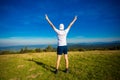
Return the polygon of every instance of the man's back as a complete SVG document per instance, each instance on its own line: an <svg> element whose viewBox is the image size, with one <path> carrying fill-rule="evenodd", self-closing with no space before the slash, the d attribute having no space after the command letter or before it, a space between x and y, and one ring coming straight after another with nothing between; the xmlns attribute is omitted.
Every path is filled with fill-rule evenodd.
<svg viewBox="0 0 120 80"><path fill-rule="evenodd" d="M70 29L62 30L55 29L56 34L57 32L58 42L58 46L66 46L67 45L67 41L66 40L67 34L69 30Z"/></svg>

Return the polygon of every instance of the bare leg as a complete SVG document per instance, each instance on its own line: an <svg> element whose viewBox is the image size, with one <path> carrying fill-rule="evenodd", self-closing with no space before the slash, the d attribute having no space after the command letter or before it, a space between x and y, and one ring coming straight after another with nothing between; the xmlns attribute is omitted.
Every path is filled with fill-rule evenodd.
<svg viewBox="0 0 120 80"><path fill-rule="evenodd" d="M61 58L61 55L57 55L57 58L56 69L60 68L59 67L60 62Z"/></svg>
<svg viewBox="0 0 120 80"><path fill-rule="evenodd" d="M65 57L66 69L68 69L68 63L69 65L68 59L68 55L66 54L63 56Z"/></svg>

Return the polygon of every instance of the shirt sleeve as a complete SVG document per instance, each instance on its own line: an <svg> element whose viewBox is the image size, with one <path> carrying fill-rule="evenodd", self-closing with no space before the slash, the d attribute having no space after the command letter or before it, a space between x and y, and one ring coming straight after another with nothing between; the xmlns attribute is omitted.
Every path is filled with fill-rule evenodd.
<svg viewBox="0 0 120 80"><path fill-rule="evenodd" d="M59 30L55 28L54 31L57 33L59 33Z"/></svg>

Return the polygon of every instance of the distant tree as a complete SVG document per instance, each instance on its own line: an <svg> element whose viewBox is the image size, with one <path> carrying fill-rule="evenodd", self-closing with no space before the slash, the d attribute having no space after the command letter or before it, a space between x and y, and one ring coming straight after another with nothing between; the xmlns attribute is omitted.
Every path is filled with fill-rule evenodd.
<svg viewBox="0 0 120 80"><path fill-rule="evenodd" d="M24 49L22 48L21 47L20 53L24 53Z"/></svg>
<svg viewBox="0 0 120 80"><path fill-rule="evenodd" d="M28 52L28 48L26 47L22 48L21 47L20 53L24 53Z"/></svg>
<svg viewBox="0 0 120 80"><path fill-rule="evenodd" d="M81 51L85 51L85 49L84 48L80 48L77 50Z"/></svg>
<svg viewBox="0 0 120 80"><path fill-rule="evenodd" d="M8 50L2 50L4 51L0 51L1 56L2 55L5 54L14 54L15 52Z"/></svg>
<svg viewBox="0 0 120 80"><path fill-rule="evenodd" d="M28 48L27 45L24 49L24 53L28 52Z"/></svg>
<svg viewBox="0 0 120 80"><path fill-rule="evenodd" d="M58 50L55 48L53 48L53 52L56 52Z"/></svg>
<svg viewBox="0 0 120 80"><path fill-rule="evenodd" d="M44 51L40 48L37 48L36 47L35 52L41 52Z"/></svg>
<svg viewBox="0 0 120 80"><path fill-rule="evenodd" d="M54 51L53 47L50 45L48 45L45 49L46 52L50 52Z"/></svg>
<svg viewBox="0 0 120 80"><path fill-rule="evenodd" d="M18 52L23 53L31 52L30 53L36 52L34 51L36 50L28 49L28 47L23 47L25 48L20 48L22 49Z"/></svg>

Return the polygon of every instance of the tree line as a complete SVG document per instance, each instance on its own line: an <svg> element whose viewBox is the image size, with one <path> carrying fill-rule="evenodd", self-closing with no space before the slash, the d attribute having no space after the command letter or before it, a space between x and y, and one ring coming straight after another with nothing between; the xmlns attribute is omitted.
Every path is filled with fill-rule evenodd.
<svg viewBox="0 0 120 80"><path fill-rule="evenodd" d="M38 52L36 53L45 52L56 52L57 49L52 47L53 46L49 45L47 47L43 49L41 48L39 48L31 49L26 46L27 47L22 48L18 51L2 50L0 50L0 54L9 54L22 53L20 54L29 53L34 53ZM84 51L97 50L120 50L120 46L116 46L102 47L88 47L90 48L86 47L80 47L68 46L68 51Z"/></svg>
<svg viewBox="0 0 120 80"><path fill-rule="evenodd" d="M43 49L41 48L39 48L31 49L26 46L27 47L22 48L18 51L4 50L0 50L0 54L9 54L22 53L34 53L38 52L36 53L43 52L55 52L56 50L56 48L54 48L50 45L47 46L47 47Z"/></svg>

